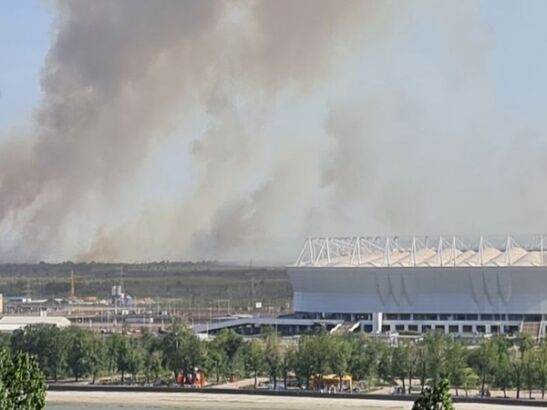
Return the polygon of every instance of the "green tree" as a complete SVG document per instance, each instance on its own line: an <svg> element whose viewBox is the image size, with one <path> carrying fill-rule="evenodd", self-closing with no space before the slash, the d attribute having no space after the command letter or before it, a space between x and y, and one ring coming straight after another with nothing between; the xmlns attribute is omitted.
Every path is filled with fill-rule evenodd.
<svg viewBox="0 0 547 410"><path fill-rule="evenodd" d="M458 341L450 343L446 351L446 368L448 375L449 381L455 389L456 397L458 394L458 389L462 383L463 373L466 366L466 350L462 343Z"/></svg>
<svg viewBox="0 0 547 410"><path fill-rule="evenodd" d="M75 379L77 381L82 377L87 375L91 372L90 353L90 335L84 330L75 327L67 330L66 336L67 338L66 357L67 365Z"/></svg>
<svg viewBox="0 0 547 410"><path fill-rule="evenodd" d="M319 334L312 337L312 354L313 372L316 377L316 387L322 389L323 387L323 377L330 369L330 361L332 344L329 336L325 334Z"/></svg>
<svg viewBox="0 0 547 410"><path fill-rule="evenodd" d="M18 329L14 331L10 339L11 350L14 352L24 352L32 354L36 357L40 367L47 377L51 378L57 381L59 376L63 371L65 366L65 344L64 331L53 325L41 325L31 325L27 326L23 329Z"/></svg>
<svg viewBox="0 0 547 410"><path fill-rule="evenodd" d="M338 376L339 380L339 391L343 390L342 389L342 379L347 373L349 369L349 365L351 358L351 346L347 338L342 336L334 336L331 341L330 352L330 367L333 372Z"/></svg>
<svg viewBox="0 0 547 410"><path fill-rule="evenodd" d="M479 377L471 367L467 367L463 369L461 376L461 385L465 392L465 396L467 397L470 389L477 387L477 386L479 382Z"/></svg>
<svg viewBox="0 0 547 410"><path fill-rule="evenodd" d="M245 370L254 376L254 387L257 388L258 375L264 367L264 361L265 351L263 342L260 340L254 340L244 344L242 351L243 351L244 361Z"/></svg>
<svg viewBox="0 0 547 410"><path fill-rule="evenodd" d="M410 360L410 347L408 343L400 342L396 347L391 350L392 355L391 360L391 373L394 378L397 378L401 381L402 385L403 392L407 392L406 391L405 379L409 372Z"/></svg>
<svg viewBox="0 0 547 410"><path fill-rule="evenodd" d="M10 376L11 368L13 364L6 348L0 348L0 410L11 410L13 407L11 403L10 395L5 380Z"/></svg>
<svg viewBox="0 0 547 410"><path fill-rule="evenodd" d="M507 388L510 387L513 381L513 375L511 361L510 357L509 346L506 340L499 337L495 338L497 345L497 358L496 363L493 370L494 372L493 376L495 384L502 389L504 394L504 398L507 398Z"/></svg>
<svg viewBox="0 0 547 410"><path fill-rule="evenodd" d="M204 363L207 370L209 374L215 374L216 383L219 383L221 376L225 374L227 366L227 359L226 355L224 351L220 345L218 337L214 339L214 340L206 344L205 358Z"/></svg>
<svg viewBox="0 0 547 410"><path fill-rule="evenodd" d="M395 377L392 372L393 371L392 354L392 350L394 349L385 345L382 345L380 349L379 362L378 360L377 372L380 378L384 381L391 384L395 384Z"/></svg>
<svg viewBox="0 0 547 410"><path fill-rule="evenodd" d="M146 354L144 360L144 372L147 383L151 383L152 381L157 382L161 373L163 369L162 363L163 359L162 351L155 350Z"/></svg>
<svg viewBox="0 0 547 410"><path fill-rule="evenodd" d="M538 380L541 391L542 399L546 398L545 397L545 392L547 384L547 344L544 340L539 348L538 355L537 369L538 375Z"/></svg>
<svg viewBox="0 0 547 410"><path fill-rule="evenodd" d="M10 360L5 350L0 351L1 373L2 388L0 388L0 405L5 406L0 408L23 410L36 410L43 409L45 405L46 386L45 377L41 370L35 358L27 353L16 353Z"/></svg>
<svg viewBox="0 0 547 410"><path fill-rule="evenodd" d="M425 357L427 368L427 373L435 385L446 372L446 360L447 356L446 354L448 343L447 337L442 333L438 331L433 331L426 334L424 338L425 351L426 357Z"/></svg>
<svg viewBox="0 0 547 410"><path fill-rule="evenodd" d="M289 372L292 370L293 358L295 352L294 347L290 346L284 350L282 357L281 364L281 375L283 379L283 383L286 388L288 386L288 382Z"/></svg>
<svg viewBox="0 0 547 410"><path fill-rule="evenodd" d="M300 337L297 348L292 356L293 363L291 367L294 369L296 377L300 385L304 382L306 389L310 389L310 379L314 372L315 366L314 368L315 345L313 341L313 336L306 336Z"/></svg>
<svg viewBox="0 0 547 410"><path fill-rule="evenodd" d="M536 349L530 348L524 352L522 361L525 381L528 389L529 395L529 399L532 399L532 392L534 385L536 377L537 362L539 361L538 352Z"/></svg>
<svg viewBox="0 0 547 410"><path fill-rule="evenodd" d="M379 362L383 351L381 342L372 339L366 335L351 335L349 340L351 345L351 358L349 366L349 372L355 380L366 380L371 386L378 373Z"/></svg>
<svg viewBox="0 0 547 410"><path fill-rule="evenodd" d="M511 365L513 378L513 383L516 389L516 398L520 398L520 390L521 392L523 378L530 376L526 373L533 371L531 369L532 364L529 361L528 354L527 352L533 348L533 340L528 336L524 335L520 335L516 340L515 344L509 349L509 357Z"/></svg>
<svg viewBox="0 0 547 410"><path fill-rule="evenodd" d="M115 334L110 337L108 345L108 349L110 361L110 365L111 369L114 369L121 374L121 382L124 383L125 381L125 374L129 371L130 351L131 348L129 340L127 336L118 334Z"/></svg>
<svg viewBox="0 0 547 410"><path fill-rule="evenodd" d="M522 352L518 346L512 346L509 351L509 359L512 371L513 384L516 389L516 399L520 398L520 393L522 382L523 365L522 360Z"/></svg>
<svg viewBox="0 0 547 410"><path fill-rule="evenodd" d="M409 383L408 390L409 394L412 394L412 381L418 369L419 359L419 355L418 348L415 342L410 342L408 345L408 372L407 376Z"/></svg>
<svg viewBox="0 0 547 410"><path fill-rule="evenodd" d="M419 377L420 381L421 392L423 393L425 389L428 371L427 348L423 340L417 343L415 348L416 350L416 372Z"/></svg>
<svg viewBox="0 0 547 410"><path fill-rule="evenodd" d="M473 350L469 357L470 363L480 377L480 385L481 383L480 392L481 396L485 394L486 384L492 381L498 359L498 343L493 339L489 339L482 342L478 349Z"/></svg>
<svg viewBox="0 0 547 410"><path fill-rule="evenodd" d="M129 349L127 357L127 370L132 376L132 382L138 381L138 375L142 368L144 354L144 350L140 344L137 340L131 340L129 344Z"/></svg>
<svg viewBox="0 0 547 410"><path fill-rule="evenodd" d="M161 345L166 368L172 371L175 377L180 370L186 374L193 374L195 367L201 367L203 360L203 351L201 342L199 340L184 323L177 322L173 326L172 330L164 338Z"/></svg>
<svg viewBox="0 0 547 410"><path fill-rule="evenodd" d="M450 387L447 379L441 379L440 381L433 385L433 387L427 387L413 405L412 410L455 410L452 401L449 389Z"/></svg>
<svg viewBox="0 0 547 410"><path fill-rule="evenodd" d="M264 367L271 380L273 384L273 388L276 389L277 387L277 381L279 376L281 372L282 360L282 353L279 338L276 332L271 331L265 333L264 338Z"/></svg>
<svg viewBox="0 0 547 410"><path fill-rule="evenodd" d="M243 343L243 339L232 330L222 330L217 337L217 345L219 349L223 352L225 358L226 370L228 374L230 380L234 380L233 379L237 371L238 364L239 350Z"/></svg>
<svg viewBox="0 0 547 410"><path fill-rule="evenodd" d="M106 347L105 342L102 336L94 332L90 332L89 336L88 345L89 349L88 356L88 362L89 372L92 377L92 383L94 384L100 372L104 369L106 360Z"/></svg>

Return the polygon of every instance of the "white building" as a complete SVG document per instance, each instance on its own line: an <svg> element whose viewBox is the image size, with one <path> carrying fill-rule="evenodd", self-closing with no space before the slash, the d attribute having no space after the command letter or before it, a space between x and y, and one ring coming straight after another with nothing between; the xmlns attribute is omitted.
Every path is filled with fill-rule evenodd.
<svg viewBox="0 0 547 410"><path fill-rule="evenodd" d="M67 318L58 316L18 316L15 315L11 316L5 316L0 319L0 333L10 333L18 329L21 329L29 325L36 325L43 324L54 325L60 328L68 327L71 323Z"/></svg>
<svg viewBox="0 0 547 410"><path fill-rule="evenodd" d="M518 238L412 237L369 237L307 238L296 263L287 269L293 289L293 308L297 319L334 319L358 325L364 332L422 332L432 329L442 330L446 333L465 335L525 332L537 337L544 337L547 314L547 275L543 236L532 238Z"/></svg>

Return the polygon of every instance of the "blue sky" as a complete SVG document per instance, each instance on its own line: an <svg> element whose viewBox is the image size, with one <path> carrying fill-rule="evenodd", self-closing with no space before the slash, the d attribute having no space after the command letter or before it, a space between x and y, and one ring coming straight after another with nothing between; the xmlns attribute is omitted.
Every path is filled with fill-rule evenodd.
<svg viewBox="0 0 547 410"><path fill-rule="evenodd" d="M2 94L0 98L0 128L17 126L21 127L26 125L34 107L38 104L40 97L40 71L51 40L51 31L53 15L50 7L46 2L38 0L4 0L0 4L0 89Z"/></svg>
<svg viewBox="0 0 547 410"><path fill-rule="evenodd" d="M491 1L485 4L483 8L482 17L485 27L490 33L492 41L490 45L493 63L495 84L499 103L514 114L519 114L531 117L544 115L544 106L547 95L547 81L545 77L547 70L547 27L546 23L547 9L547 2L534 0L522 1Z"/></svg>

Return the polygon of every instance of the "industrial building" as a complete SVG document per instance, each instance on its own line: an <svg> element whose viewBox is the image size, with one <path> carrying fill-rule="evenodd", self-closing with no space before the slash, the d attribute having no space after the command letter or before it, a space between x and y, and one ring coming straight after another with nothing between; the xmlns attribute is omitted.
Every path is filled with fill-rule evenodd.
<svg viewBox="0 0 547 410"><path fill-rule="evenodd" d="M30 325L53 325L62 328L70 326L71 322L65 317L55 316L48 317L48 316L41 315L39 316L5 316L0 319L0 333L11 333L18 329L22 329Z"/></svg>

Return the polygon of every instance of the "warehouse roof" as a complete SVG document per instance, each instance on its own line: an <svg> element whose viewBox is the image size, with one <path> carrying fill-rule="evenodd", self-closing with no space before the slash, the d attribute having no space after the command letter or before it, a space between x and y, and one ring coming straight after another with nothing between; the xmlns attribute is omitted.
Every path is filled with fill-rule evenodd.
<svg viewBox="0 0 547 410"><path fill-rule="evenodd" d="M476 238L451 236L373 237L333 237L307 238L301 252L294 266L301 267L309 266L314 267L471 267L483 266L487 267L514 266L545 266L545 255L543 235L515 239L512 235L504 238L480 236Z"/></svg>
<svg viewBox="0 0 547 410"><path fill-rule="evenodd" d="M0 319L0 332L12 332L15 330L31 325L45 324L54 325L58 327L67 327L71 325L70 321L66 317L54 316L5 316Z"/></svg>

